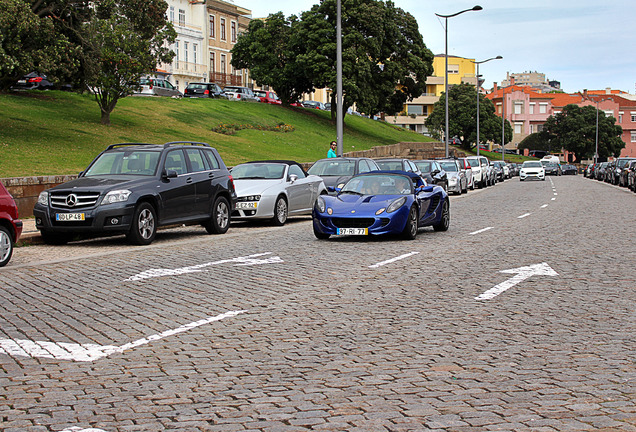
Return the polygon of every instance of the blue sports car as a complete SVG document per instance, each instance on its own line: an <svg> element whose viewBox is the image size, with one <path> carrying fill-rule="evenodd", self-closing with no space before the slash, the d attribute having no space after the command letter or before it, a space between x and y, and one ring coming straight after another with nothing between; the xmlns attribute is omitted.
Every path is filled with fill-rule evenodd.
<svg viewBox="0 0 636 432"><path fill-rule="evenodd" d="M352 177L338 192L336 196L321 195L317 199L312 213L314 234L319 239L326 239L333 235L367 235L400 234L407 239L416 239L419 227L432 226L437 231L447 231L450 223L450 204L448 196L442 187L425 184L422 178L416 174L399 171L375 171Z"/></svg>

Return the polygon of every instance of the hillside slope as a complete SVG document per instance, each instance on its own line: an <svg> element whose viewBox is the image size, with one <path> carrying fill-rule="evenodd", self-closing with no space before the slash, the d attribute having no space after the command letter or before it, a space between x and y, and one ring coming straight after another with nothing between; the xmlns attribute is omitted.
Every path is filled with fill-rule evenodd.
<svg viewBox="0 0 636 432"><path fill-rule="evenodd" d="M99 109L92 96L54 91L12 94L0 94L0 178L41 175L75 174L84 169L93 158L108 145L121 142L138 142L161 143L169 141L204 141L217 148L228 165L256 159L290 159L302 162L310 162L326 156L329 142L336 137L335 124L330 121L330 112L301 108L289 108L256 103L232 102L225 100L155 98L151 97L128 97L120 101L112 114L110 127L101 125ZM374 146L392 144L402 141L427 141L427 137L381 122L350 115L345 118L344 151L369 149ZM232 136L220 132L231 129L238 129Z"/></svg>

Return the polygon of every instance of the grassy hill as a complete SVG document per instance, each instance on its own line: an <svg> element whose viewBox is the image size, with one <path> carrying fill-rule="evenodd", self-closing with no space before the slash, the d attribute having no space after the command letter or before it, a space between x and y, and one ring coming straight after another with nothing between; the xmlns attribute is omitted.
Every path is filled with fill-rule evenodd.
<svg viewBox="0 0 636 432"><path fill-rule="evenodd" d="M169 141L204 141L216 147L228 166L254 159L290 159L302 162L310 162L325 157L329 142L336 137L335 124L331 122L329 112L300 108L288 108L263 104L219 100L128 97L120 101L112 114L110 126L101 125L99 109L92 96L55 91L12 94L0 94L0 178L40 175L76 174L85 168L92 159L108 145L121 142L138 142L161 143ZM385 123L355 116L345 116L344 151L365 150L374 146L392 144L402 141L427 141L426 137ZM239 129L232 135L219 133L230 129Z"/></svg>

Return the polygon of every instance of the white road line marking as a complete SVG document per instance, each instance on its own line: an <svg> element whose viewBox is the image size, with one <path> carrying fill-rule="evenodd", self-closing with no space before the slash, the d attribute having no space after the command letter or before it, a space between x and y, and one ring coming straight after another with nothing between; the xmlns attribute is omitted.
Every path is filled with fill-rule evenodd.
<svg viewBox="0 0 636 432"><path fill-rule="evenodd" d="M281 258L277 256L260 259L258 257L271 254L271 252L264 253L260 253L247 256L228 259L196 265L174 269L151 269L125 279L125 281L138 281L153 278L167 276L176 276L185 274L205 271L203 268L210 266L227 263L236 263L235 266L259 265L264 264L280 263L284 262Z"/></svg>
<svg viewBox="0 0 636 432"><path fill-rule="evenodd" d="M521 215L517 217L519 219L524 218L532 214L533 213L527 213L522 215Z"/></svg>
<svg viewBox="0 0 636 432"><path fill-rule="evenodd" d="M541 208L545 208L548 207L548 204L545 204L541 206Z"/></svg>
<svg viewBox="0 0 636 432"><path fill-rule="evenodd" d="M557 196L559 194L555 192L554 195Z"/></svg>
<svg viewBox="0 0 636 432"><path fill-rule="evenodd" d="M550 199L553 201L557 199L555 198Z"/></svg>
<svg viewBox="0 0 636 432"><path fill-rule="evenodd" d="M0 339L0 354L7 354L13 356L39 358L48 358L60 360L69 360L81 362L88 362L100 359L115 353L122 353L127 350L158 340L193 329L197 327L247 312L245 309L238 311L230 311L216 316L210 317L153 335L119 346L87 344L23 340Z"/></svg>
<svg viewBox="0 0 636 432"><path fill-rule="evenodd" d="M419 254L419 252L410 252L412 253L405 254L388 260L377 263L373 265L367 266L370 268L377 268L384 265L389 264L394 262L414 255Z"/></svg>
<svg viewBox="0 0 636 432"><path fill-rule="evenodd" d="M530 277L535 275L554 276L558 276L558 273L553 270L545 261L544 263L521 267L519 268L499 271L502 273L516 273L515 276L499 284L476 297L475 300L488 300L493 298L519 283Z"/></svg>
<svg viewBox="0 0 636 432"><path fill-rule="evenodd" d="M475 235L489 230L495 228L493 227L487 227L480 230L473 232L472 232L468 235Z"/></svg>

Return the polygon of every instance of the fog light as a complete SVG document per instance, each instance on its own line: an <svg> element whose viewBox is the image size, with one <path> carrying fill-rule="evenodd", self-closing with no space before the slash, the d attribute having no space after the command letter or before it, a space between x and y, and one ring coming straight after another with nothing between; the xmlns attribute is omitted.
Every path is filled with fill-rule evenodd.
<svg viewBox="0 0 636 432"><path fill-rule="evenodd" d="M113 225L118 225L119 223L119 219L117 218L111 218L110 222L112 226Z"/></svg>
<svg viewBox="0 0 636 432"><path fill-rule="evenodd" d="M42 225L42 219L40 218L36 218L36 225Z"/></svg>

